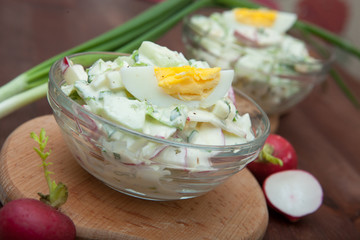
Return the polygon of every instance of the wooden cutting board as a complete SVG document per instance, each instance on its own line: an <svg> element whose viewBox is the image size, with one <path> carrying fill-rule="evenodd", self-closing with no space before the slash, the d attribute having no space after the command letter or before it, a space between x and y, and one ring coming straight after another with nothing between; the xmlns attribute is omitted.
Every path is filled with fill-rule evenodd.
<svg viewBox="0 0 360 240"><path fill-rule="evenodd" d="M157 202L138 199L120 193L106 186L86 172L77 164L68 150L62 138L60 131L52 115L47 115L29 121L20 126L8 137L1 151L0 166L0 200L5 203L14 199L26 197L31 198L38 198L37 192L48 193L47 186L40 165L41 161L33 150L36 144L30 137L30 132L40 133L40 128L44 127L49 137L48 148L52 150L49 161L53 162L49 169L56 173L51 177L57 182L62 181L68 186L69 192L68 202L60 209L73 220L77 229L78 239L212 239L258 239L262 237L266 230L268 222L268 213L266 203L260 187L255 179L247 169L245 169L233 176L221 186L201 197L185 200Z"/></svg>

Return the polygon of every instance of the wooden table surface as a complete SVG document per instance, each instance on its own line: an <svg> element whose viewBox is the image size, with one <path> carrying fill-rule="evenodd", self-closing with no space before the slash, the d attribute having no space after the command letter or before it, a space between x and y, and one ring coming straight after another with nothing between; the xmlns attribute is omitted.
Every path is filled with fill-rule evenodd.
<svg viewBox="0 0 360 240"><path fill-rule="evenodd" d="M324 203L317 212L304 218L296 223L290 223L282 217L270 210L270 217L265 239L360 239L360 111L353 107L330 78L326 83L313 91L309 97L286 114L281 116L277 133L288 139L294 146L298 154L299 162L299 168L309 171L317 177L324 190ZM81 43L106 31L129 19L153 4L140 0L75 0L50 1L46 0L0 0L0 84L2 85L14 77L44 60L54 55ZM0 147L4 142L8 135L17 127L26 121L35 117L51 113L47 100L44 98L19 110L0 120ZM179 24L157 42L174 50L183 51L183 46L180 38L181 34L181 24ZM360 76L352 76L341 70L342 76L360 98Z"/></svg>

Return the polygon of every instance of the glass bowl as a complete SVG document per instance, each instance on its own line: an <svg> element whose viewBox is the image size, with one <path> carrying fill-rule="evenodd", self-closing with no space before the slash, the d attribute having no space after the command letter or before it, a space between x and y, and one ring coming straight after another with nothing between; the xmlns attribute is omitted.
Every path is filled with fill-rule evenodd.
<svg viewBox="0 0 360 240"><path fill-rule="evenodd" d="M299 32L292 30L289 35L305 42L308 51L313 60L312 62L306 61L301 61L289 58L285 59L270 57L259 63L257 67L252 68L251 63L258 61L254 51L267 51L265 47L260 47L250 46L246 40L242 41L234 41L234 39L222 36L217 36L212 32L210 28L205 31L203 27L198 27L195 23L191 21L192 17L208 17L204 15L196 14L184 19L183 27L183 40L186 51L186 57L206 61L212 66L216 66L226 69L234 69L235 73L235 77L233 83L233 88L243 92L257 102L267 114L280 114L285 112L305 98L315 86L325 80L327 76L332 63L335 58L332 49L320 40L310 36L306 36L306 42ZM274 51L271 47L268 51Z"/></svg>
<svg viewBox="0 0 360 240"><path fill-rule="evenodd" d="M238 172L257 157L270 131L270 122L265 112L251 99L240 93L236 94L237 100L237 107L240 114L249 113L251 118L254 140L245 144L221 146L197 145L166 140L141 133L116 124L90 112L64 94L60 87L64 82L61 70L61 59L52 65L49 75L48 100L57 123L61 129L63 137L75 159L84 169L111 188L128 195L144 199L161 201L193 198L209 192L234 174ZM105 61L114 59L120 55L115 53L91 52L68 56L74 64L81 64L85 66L90 66L97 60L101 58ZM165 163L157 161L154 154L148 154L146 150L153 147L160 150L155 154L161 154L161 149L172 148L176 150L173 156L169 155L170 160ZM210 164L201 168L192 168L189 160L205 161Z"/></svg>

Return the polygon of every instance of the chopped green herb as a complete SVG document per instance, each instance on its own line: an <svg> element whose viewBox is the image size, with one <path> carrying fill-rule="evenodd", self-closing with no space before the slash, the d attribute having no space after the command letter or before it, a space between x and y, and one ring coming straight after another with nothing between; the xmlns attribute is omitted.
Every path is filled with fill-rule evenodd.
<svg viewBox="0 0 360 240"><path fill-rule="evenodd" d="M177 107L171 112L170 117L170 121L173 121L177 118L181 116L181 113L178 107Z"/></svg>

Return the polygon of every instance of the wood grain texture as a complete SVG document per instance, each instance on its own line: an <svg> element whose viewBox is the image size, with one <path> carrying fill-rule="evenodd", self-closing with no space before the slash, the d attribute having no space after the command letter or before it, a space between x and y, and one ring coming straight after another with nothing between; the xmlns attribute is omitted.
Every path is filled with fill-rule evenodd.
<svg viewBox="0 0 360 240"><path fill-rule="evenodd" d="M37 145L29 136L31 131L39 132L41 127L45 128L49 137L48 148L52 150L49 160L54 163L49 169L55 173L54 180L63 182L69 187L69 198L67 202L60 210L72 218L77 228L78 237L84 239L261 239L265 233L268 221L268 213L265 200L260 187L247 168L232 177L222 185L205 195L197 198L185 200L157 202L138 199L120 193L109 188L86 172L76 163L62 138L60 131L52 115L46 115L26 122L18 128L10 135L2 149L0 163L0 200L5 203L14 199L26 197L31 198L37 198L37 192L48 193L47 186L40 165L40 160L32 148Z"/></svg>

